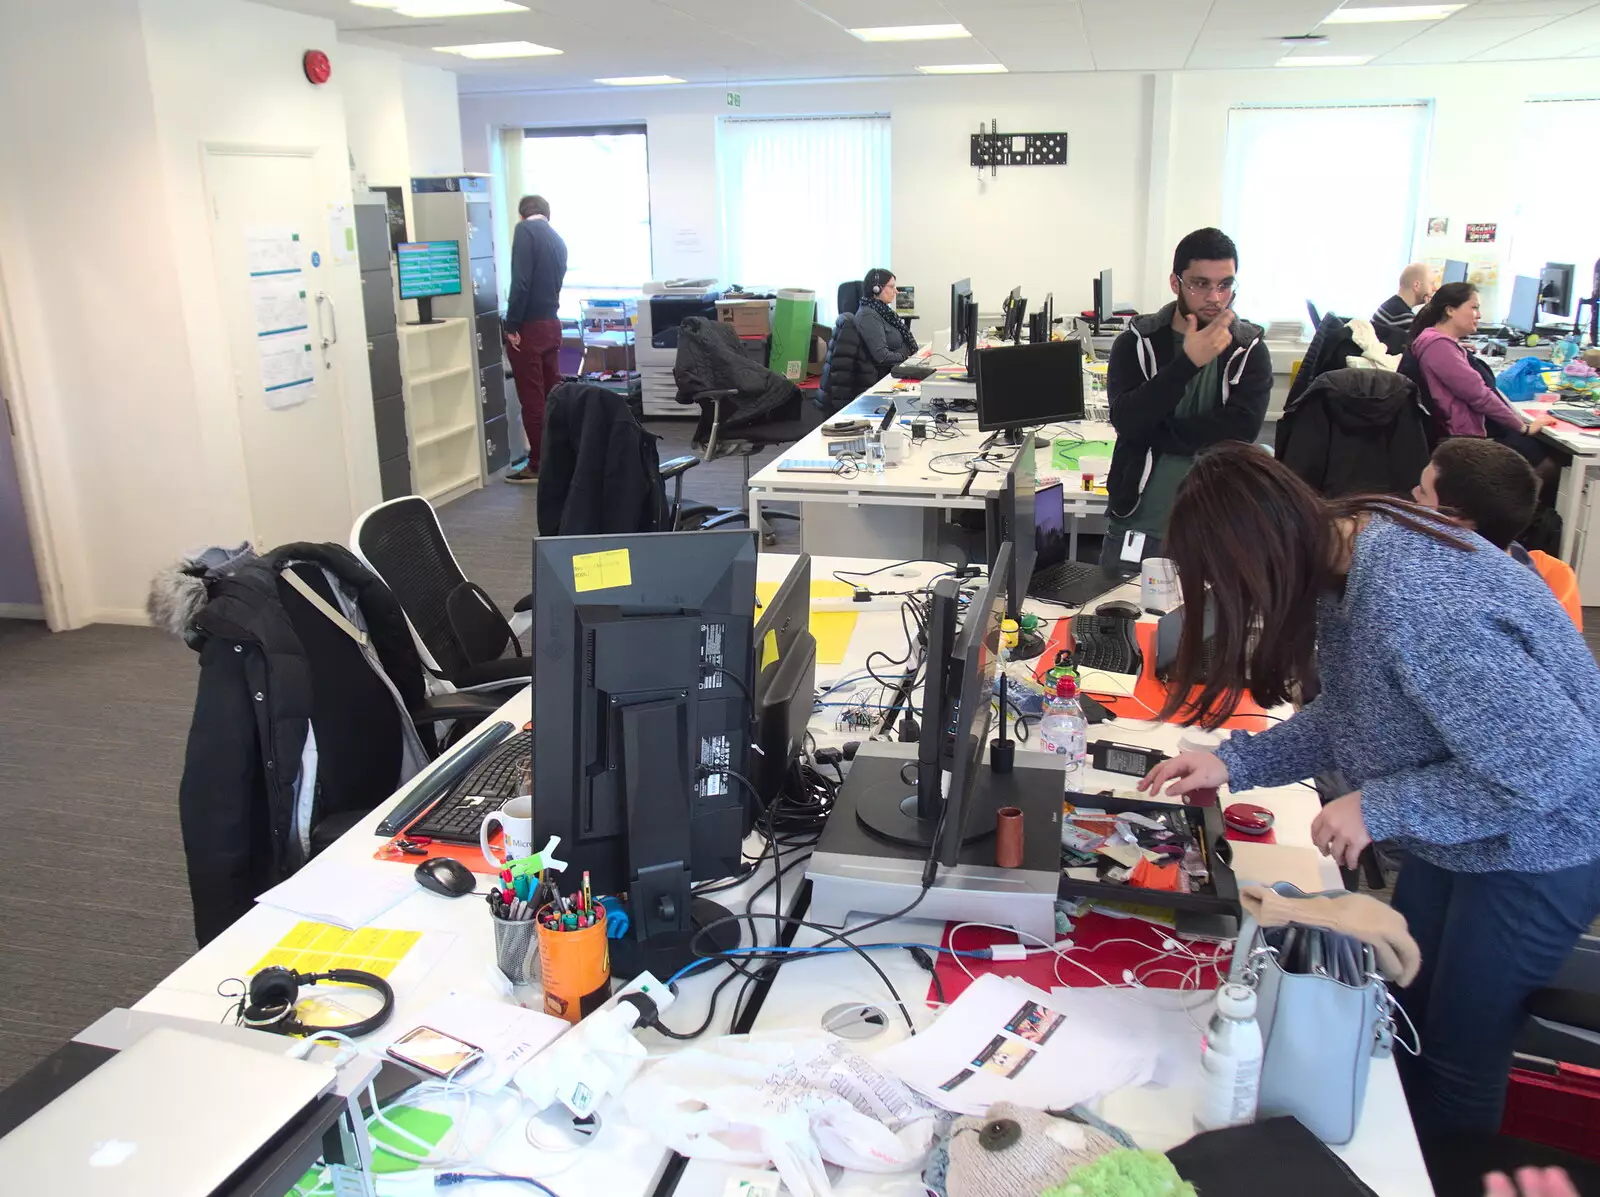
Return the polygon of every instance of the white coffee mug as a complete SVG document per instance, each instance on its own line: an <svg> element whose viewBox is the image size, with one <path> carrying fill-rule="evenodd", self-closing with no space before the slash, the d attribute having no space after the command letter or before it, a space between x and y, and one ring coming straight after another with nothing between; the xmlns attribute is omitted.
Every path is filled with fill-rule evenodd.
<svg viewBox="0 0 1600 1197"><path fill-rule="evenodd" d="M905 460L907 454L908 436L902 429L895 427L882 431L881 439L884 450L885 465L896 465Z"/></svg>
<svg viewBox="0 0 1600 1197"><path fill-rule="evenodd" d="M507 862L533 854L533 825L531 796L524 795L512 798L500 809L487 815L482 824L480 834L480 846L485 860L496 870L503 868ZM497 858L491 851L490 838L495 823L500 825L502 836L501 847L505 854L504 859Z"/></svg>
<svg viewBox="0 0 1600 1197"><path fill-rule="evenodd" d="M1168 613L1182 603L1176 564L1170 559L1151 557L1141 562L1140 607L1147 611L1162 614Z"/></svg>

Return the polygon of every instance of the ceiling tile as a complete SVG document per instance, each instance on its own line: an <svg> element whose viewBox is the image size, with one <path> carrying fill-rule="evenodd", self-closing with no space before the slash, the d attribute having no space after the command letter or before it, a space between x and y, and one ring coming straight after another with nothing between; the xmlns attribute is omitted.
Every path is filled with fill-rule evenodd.
<svg viewBox="0 0 1600 1197"><path fill-rule="evenodd" d="M1535 30L1548 22L1548 18L1536 17L1503 17L1462 22L1451 21L1426 31L1378 59L1382 64L1426 64L1455 63L1500 45L1512 39Z"/></svg>

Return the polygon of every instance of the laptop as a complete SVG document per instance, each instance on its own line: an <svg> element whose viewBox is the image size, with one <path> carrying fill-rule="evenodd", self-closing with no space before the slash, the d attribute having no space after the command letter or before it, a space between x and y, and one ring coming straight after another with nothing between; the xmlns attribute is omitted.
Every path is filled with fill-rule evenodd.
<svg viewBox="0 0 1600 1197"><path fill-rule="evenodd" d="M335 1084L334 1069L247 1046L163 1027L154 1029L95 1070L0 1140L0 1187L17 1194L93 1194L97 1197L209 1197Z"/></svg>
<svg viewBox="0 0 1600 1197"><path fill-rule="evenodd" d="M1034 528L1036 555L1034 570L1028 586L1028 597L1069 606L1081 606L1123 584L1132 575L1105 569L1097 564L1072 561L1067 558L1068 543L1063 505L1063 487L1059 482L1036 490L1034 497Z"/></svg>
<svg viewBox="0 0 1600 1197"><path fill-rule="evenodd" d="M893 367L890 372L895 379L919 381L924 380L937 372L933 366L918 364L902 363Z"/></svg>

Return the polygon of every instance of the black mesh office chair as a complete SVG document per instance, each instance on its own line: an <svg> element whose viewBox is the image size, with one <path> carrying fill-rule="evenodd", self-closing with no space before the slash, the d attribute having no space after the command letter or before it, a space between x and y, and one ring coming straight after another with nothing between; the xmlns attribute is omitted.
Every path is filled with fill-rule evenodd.
<svg viewBox="0 0 1600 1197"><path fill-rule="evenodd" d="M377 505L358 517L351 534L351 549L384 581L399 602L409 622L426 668L461 690L505 689L528 684L532 673L531 662L503 615L484 590L467 579L446 542L436 514L427 500L413 494Z"/></svg>
<svg viewBox="0 0 1600 1197"><path fill-rule="evenodd" d="M694 443L703 445L702 460L709 461L717 456L737 456L742 460L743 480L742 493L748 495L752 457L770 447L790 445L807 435L823 422L825 414L801 394L774 413L774 419L764 423L739 426L730 437L724 435L723 426L739 395L736 390L718 390L694 393L688 400L701 406L701 415L693 436ZM723 526L748 519L748 510L744 508L726 508L710 519L700 522L703 527ZM776 538L767 521L775 519L799 521L799 514L766 510L762 515L760 531L765 544L773 544Z"/></svg>
<svg viewBox="0 0 1600 1197"><path fill-rule="evenodd" d="M840 284L837 290L837 311L839 315L854 314L858 309L862 296L862 281L858 279L853 279Z"/></svg>

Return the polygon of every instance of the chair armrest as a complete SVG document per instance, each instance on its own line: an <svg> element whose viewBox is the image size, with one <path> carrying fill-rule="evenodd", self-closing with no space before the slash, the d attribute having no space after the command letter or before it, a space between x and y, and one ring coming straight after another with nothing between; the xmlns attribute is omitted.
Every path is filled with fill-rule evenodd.
<svg viewBox="0 0 1600 1197"><path fill-rule="evenodd" d="M458 689L493 687L502 689L508 686L531 684L533 670L532 659L526 656L498 659L469 666L451 679Z"/></svg>
<svg viewBox="0 0 1600 1197"><path fill-rule="evenodd" d="M748 511L742 509L727 512L704 521L699 525L702 530L710 530L738 524L748 523L749 515Z"/></svg>
<svg viewBox="0 0 1600 1197"><path fill-rule="evenodd" d="M697 403L705 403L718 402L738 397L739 391L734 387L733 389L717 389L694 393L689 401Z"/></svg>
<svg viewBox="0 0 1600 1197"><path fill-rule="evenodd" d="M503 703L502 698L494 694L458 692L430 696L409 712L414 724L421 725L465 718L479 718L494 714Z"/></svg>
<svg viewBox="0 0 1600 1197"><path fill-rule="evenodd" d="M685 455L670 459L660 464L659 471L660 477L664 480L677 477L693 466L700 464L700 457L692 455Z"/></svg>

